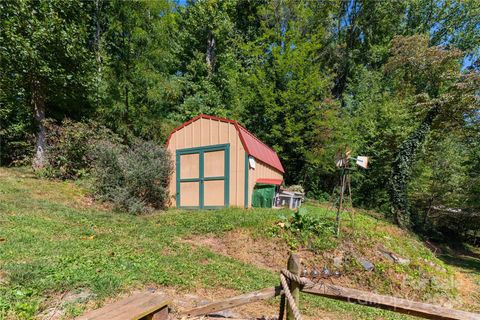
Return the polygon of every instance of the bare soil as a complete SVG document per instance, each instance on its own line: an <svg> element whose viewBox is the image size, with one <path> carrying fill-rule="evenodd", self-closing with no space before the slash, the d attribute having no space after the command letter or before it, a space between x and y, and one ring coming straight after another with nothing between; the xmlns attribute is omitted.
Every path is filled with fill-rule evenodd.
<svg viewBox="0 0 480 320"><path fill-rule="evenodd" d="M181 240L181 242L194 246L201 246L206 247L216 253L234 258L245 263L254 265L262 269L275 270L280 270L286 266L288 256L284 254L290 250L285 242L279 239L269 239L268 241L262 237L252 237L251 233L247 230L237 229L226 233L220 237L202 235Z"/></svg>

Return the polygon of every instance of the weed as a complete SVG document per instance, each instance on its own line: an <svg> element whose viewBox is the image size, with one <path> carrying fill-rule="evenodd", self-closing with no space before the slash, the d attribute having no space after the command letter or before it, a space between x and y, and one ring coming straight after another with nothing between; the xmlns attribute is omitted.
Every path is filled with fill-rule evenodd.
<svg viewBox="0 0 480 320"><path fill-rule="evenodd" d="M305 247L315 252L317 252L334 248L338 244L334 236L334 225L331 220L323 218L317 215L311 213L305 208L301 208L290 214L283 214L279 216L280 221L276 225L276 229L270 231L271 234L280 236L285 239L291 248L295 249L301 246Z"/></svg>

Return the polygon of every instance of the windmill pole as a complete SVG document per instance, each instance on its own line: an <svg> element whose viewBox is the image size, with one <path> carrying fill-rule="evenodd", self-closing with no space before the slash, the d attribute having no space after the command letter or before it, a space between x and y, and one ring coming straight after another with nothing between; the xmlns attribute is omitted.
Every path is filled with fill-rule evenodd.
<svg viewBox="0 0 480 320"><path fill-rule="evenodd" d="M351 177L349 174L347 177L347 184L349 197L350 207L349 211L352 224L352 228L354 235L355 233L355 211L353 207L352 195L351 188Z"/></svg>
<svg viewBox="0 0 480 320"><path fill-rule="evenodd" d="M340 180L340 195L336 216L336 236L338 237L340 234L340 228L341 212L343 207L344 195L345 188L346 168L346 164L342 167L341 171Z"/></svg>

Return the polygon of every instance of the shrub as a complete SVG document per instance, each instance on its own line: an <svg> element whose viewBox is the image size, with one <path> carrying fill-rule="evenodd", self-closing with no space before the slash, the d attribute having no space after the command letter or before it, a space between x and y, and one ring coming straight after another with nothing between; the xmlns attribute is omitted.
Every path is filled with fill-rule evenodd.
<svg viewBox="0 0 480 320"><path fill-rule="evenodd" d="M173 163L169 152L165 149L152 142L138 140L130 147L123 147L106 141L97 144L94 151L93 173L94 183L94 188L97 198L110 201L118 208L136 214L147 212L153 209L164 209L168 204L169 198L168 187L173 168Z"/></svg>
<svg viewBox="0 0 480 320"><path fill-rule="evenodd" d="M335 247L337 243L334 237L335 232L334 223L332 220L312 214L305 208L299 208L290 216L280 215L280 221L277 225L279 228L279 235L286 239L290 246L294 248L302 246L316 252Z"/></svg>
<svg viewBox="0 0 480 320"><path fill-rule="evenodd" d="M108 129L101 125L93 121L85 122L76 122L66 119L59 125L51 120L46 121L47 134L46 149L46 155L47 163L44 169L39 173L47 177L66 179L74 179L85 175L88 171L92 162L91 155L92 147L100 141L110 141L113 143L117 143L121 140Z"/></svg>

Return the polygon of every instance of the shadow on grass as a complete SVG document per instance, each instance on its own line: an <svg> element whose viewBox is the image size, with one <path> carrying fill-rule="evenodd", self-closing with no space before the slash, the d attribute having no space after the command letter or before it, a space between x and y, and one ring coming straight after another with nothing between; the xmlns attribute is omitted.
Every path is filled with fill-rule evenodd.
<svg viewBox="0 0 480 320"><path fill-rule="evenodd" d="M442 254L438 255L438 258L445 262L447 264L462 268L469 271L469 272L474 273L480 274L480 255L476 250L472 250L466 247L462 247L461 249L457 249L453 250L451 249ZM480 251L480 249L477 250Z"/></svg>

